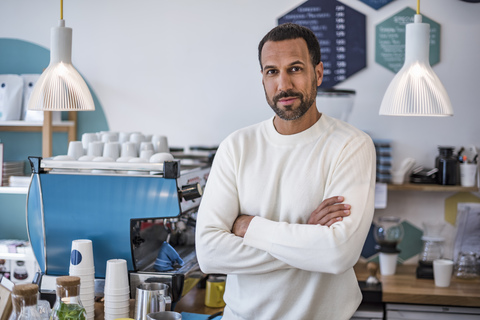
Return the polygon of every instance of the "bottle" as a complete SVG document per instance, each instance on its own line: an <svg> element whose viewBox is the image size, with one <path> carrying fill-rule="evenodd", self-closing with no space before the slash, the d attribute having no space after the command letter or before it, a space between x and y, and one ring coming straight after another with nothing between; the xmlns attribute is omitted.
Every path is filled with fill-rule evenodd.
<svg viewBox="0 0 480 320"><path fill-rule="evenodd" d="M37 310L38 288L37 284L20 284L13 287L12 293L13 311L11 316L8 320L42 320L41 316Z"/></svg>
<svg viewBox="0 0 480 320"><path fill-rule="evenodd" d="M80 278L72 276L65 276L56 278L56 300L51 315L51 320L86 320L87 318L86 312L80 300Z"/></svg>
<svg viewBox="0 0 480 320"><path fill-rule="evenodd" d="M436 159L436 168L438 169L437 176L437 183L441 185L457 185L458 167L458 162L457 158L453 154L454 147L443 147L439 146L439 154Z"/></svg>

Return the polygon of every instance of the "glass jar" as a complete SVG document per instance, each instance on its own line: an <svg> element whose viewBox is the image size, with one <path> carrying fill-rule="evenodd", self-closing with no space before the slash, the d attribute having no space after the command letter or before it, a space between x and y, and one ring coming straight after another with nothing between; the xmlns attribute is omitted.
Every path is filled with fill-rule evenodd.
<svg viewBox="0 0 480 320"><path fill-rule="evenodd" d="M43 320L37 310L38 288L37 284L20 284L13 287L12 294L13 312L9 319L10 320Z"/></svg>
<svg viewBox="0 0 480 320"><path fill-rule="evenodd" d="M477 257L475 253L471 252L460 252L457 259L454 270L455 277L466 279L473 279L479 277L479 273L477 262Z"/></svg>
<svg viewBox="0 0 480 320"><path fill-rule="evenodd" d="M454 147L438 147L439 151L439 154L436 159L435 163L438 170L437 175L437 183L441 185L457 185L458 179L458 162L457 158L453 154Z"/></svg>
<svg viewBox="0 0 480 320"><path fill-rule="evenodd" d="M58 277L56 281L57 284L56 289L56 300L51 315L51 320L86 320L87 318L86 312L81 302L79 294L80 294L80 278L72 276L65 276L61 277Z"/></svg>

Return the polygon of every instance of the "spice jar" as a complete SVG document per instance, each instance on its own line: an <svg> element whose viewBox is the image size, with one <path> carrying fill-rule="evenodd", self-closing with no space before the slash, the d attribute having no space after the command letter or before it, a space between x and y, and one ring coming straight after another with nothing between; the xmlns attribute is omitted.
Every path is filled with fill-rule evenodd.
<svg viewBox="0 0 480 320"><path fill-rule="evenodd" d="M37 284L21 284L19 285L15 285L12 291L13 312L9 320L40 320L42 319L40 315L37 310L38 288Z"/></svg>
<svg viewBox="0 0 480 320"><path fill-rule="evenodd" d="M52 311L51 320L86 320L87 318L86 312L80 300L80 278L72 276L64 276L62 277L58 277L56 281L56 301Z"/></svg>
<svg viewBox="0 0 480 320"><path fill-rule="evenodd" d="M438 146L439 154L436 158L436 168L438 169L437 176L437 183L441 185L457 185L458 169L458 162L457 158L453 154L454 147L446 147Z"/></svg>

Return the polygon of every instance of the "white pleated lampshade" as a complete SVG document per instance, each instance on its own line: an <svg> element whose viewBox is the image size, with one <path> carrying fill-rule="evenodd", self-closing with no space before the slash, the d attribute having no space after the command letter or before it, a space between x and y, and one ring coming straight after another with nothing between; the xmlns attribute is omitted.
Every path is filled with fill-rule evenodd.
<svg viewBox="0 0 480 320"><path fill-rule="evenodd" d="M453 116L453 111L450 100L446 91L440 80L431 67L429 61L429 43L430 25L427 23L422 23L421 15L415 14L414 23L406 24L405 61L403 66L395 76L387 89L382 101L379 113L381 115L412 116Z"/></svg>
<svg viewBox="0 0 480 320"><path fill-rule="evenodd" d="M71 63L72 41L72 29L65 27L65 20L59 20L59 26L51 29L51 41L50 64L44 71L36 83L31 95L28 105L28 110L51 111L88 111L95 110L93 99L87 85L82 77Z"/></svg>

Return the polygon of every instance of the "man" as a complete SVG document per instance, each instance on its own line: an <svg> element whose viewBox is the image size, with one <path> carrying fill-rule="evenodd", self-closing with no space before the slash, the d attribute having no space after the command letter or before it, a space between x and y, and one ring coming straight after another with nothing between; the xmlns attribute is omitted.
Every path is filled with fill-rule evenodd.
<svg viewBox="0 0 480 320"><path fill-rule="evenodd" d="M361 301L361 295L353 268L358 259L371 223L374 209L375 151L371 139L364 133L343 122L321 114L316 107L316 90L322 81L323 72L318 41L310 30L294 24L283 24L271 30L259 44L259 57L267 102L275 112L274 118L234 132L220 146L217 152L198 214L196 241L198 261L204 273L227 273L224 320L237 319L251 320L294 319L350 319Z"/></svg>

